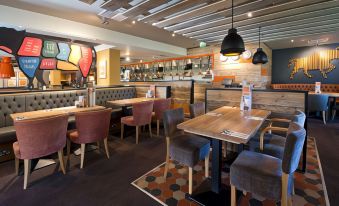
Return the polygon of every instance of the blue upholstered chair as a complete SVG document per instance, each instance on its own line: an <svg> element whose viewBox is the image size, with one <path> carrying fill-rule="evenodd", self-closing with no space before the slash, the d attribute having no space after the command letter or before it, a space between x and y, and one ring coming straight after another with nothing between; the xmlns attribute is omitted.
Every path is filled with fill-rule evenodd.
<svg viewBox="0 0 339 206"><path fill-rule="evenodd" d="M284 133L288 132L288 128L280 127L276 127L272 125L276 122L282 122L292 124L290 123L295 123L303 127L304 127L305 122L306 118L306 114L299 110L297 110L293 116L289 119L282 119L274 118L270 119L270 123L269 126L262 130L262 131L259 138L260 140L260 152L282 159L283 157L285 144L286 140L286 136L284 135L276 134L273 132L280 132Z"/></svg>
<svg viewBox="0 0 339 206"><path fill-rule="evenodd" d="M306 134L306 130L296 123L291 123L288 129L283 158L282 160L278 158L269 155L248 151L243 151L237 158L231 166L230 171L231 195L231 205L236 206L236 189L252 193L253 195L268 199L279 201L280 199L282 206L292 205L293 175L298 166Z"/></svg>
<svg viewBox="0 0 339 206"><path fill-rule="evenodd" d="M184 112L182 108L177 109L165 111L163 115L163 119L165 131L167 147L166 158L166 163L165 167L164 176L166 179L169 165L169 160L171 159L189 167L189 194L192 194L192 183L193 167L201 160L205 160L205 176L208 177L209 164L209 160L210 140L200 137L196 135L184 133L183 131L177 129L177 125L184 121Z"/></svg>
<svg viewBox="0 0 339 206"><path fill-rule="evenodd" d="M325 94L309 94L308 97L308 112L322 112L322 116L324 124L326 124L326 114L328 110L328 106L329 96Z"/></svg>

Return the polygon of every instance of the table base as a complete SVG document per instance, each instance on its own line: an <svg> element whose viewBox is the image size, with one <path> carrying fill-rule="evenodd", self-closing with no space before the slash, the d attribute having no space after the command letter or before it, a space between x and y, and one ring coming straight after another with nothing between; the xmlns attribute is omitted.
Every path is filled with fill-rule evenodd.
<svg viewBox="0 0 339 206"><path fill-rule="evenodd" d="M223 206L230 205L231 203L231 190L229 186L223 185L222 184L221 189L219 193L216 193L211 190L211 180L212 179L208 178L194 191L192 195L186 194L186 199L190 200L202 206ZM237 200L241 196L241 192L237 192Z"/></svg>

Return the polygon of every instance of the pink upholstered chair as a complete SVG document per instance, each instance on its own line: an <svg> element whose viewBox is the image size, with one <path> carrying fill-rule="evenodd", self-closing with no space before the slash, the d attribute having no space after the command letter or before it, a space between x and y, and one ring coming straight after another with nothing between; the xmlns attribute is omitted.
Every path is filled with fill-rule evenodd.
<svg viewBox="0 0 339 206"><path fill-rule="evenodd" d="M16 172L18 175L19 163L19 159L24 159L24 189L28 188L27 187L28 177L30 173L31 159L34 159L49 155L58 152L58 155L62 171L65 175L65 170L63 158L63 149L66 143L66 136L68 121L68 115L61 115L57 116L44 118L30 119L24 120L14 121L17 139L18 141L13 143L13 148L15 155L15 166Z"/></svg>
<svg viewBox="0 0 339 206"><path fill-rule="evenodd" d="M75 114L76 126L77 129L68 131L67 134L67 162L70 158L70 150L71 142L81 145L81 158L80 169L83 169L85 150L85 145L88 143L98 142L103 139L107 157L109 160L109 155L107 139L109 134L110 119L112 110L111 108L108 109L85 112L80 112Z"/></svg>
<svg viewBox="0 0 339 206"><path fill-rule="evenodd" d="M149 100L151 101L140 102L142 103L133 104L132 110L133 112L133 116L129 116L123 117L121 119L121 139L123 139L124 131L124 125L133 126L137 127L136 128L136 144L138 144L139 134L139 130L140 126L149 125L149 129L150 135L152 138L151 125L153 106L153 101Z"/></svg>
<svg viewBox="0 0 339 206"><path fill-rule="evenodd" d="M154 109L154 116L152 116L156 119L157 123L157 136L159 136L160 122L163 118L163 112L170 109L171 105L171 99L169 98L167 99L163 99L155 100L154 103L153 107Z"/></svg>

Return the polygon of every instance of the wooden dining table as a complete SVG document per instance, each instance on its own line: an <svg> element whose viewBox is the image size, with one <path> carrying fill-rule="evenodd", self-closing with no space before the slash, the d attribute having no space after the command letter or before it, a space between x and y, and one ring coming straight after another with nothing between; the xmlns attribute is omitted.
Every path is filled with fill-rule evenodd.
<svg viewBox="0 0 339 206"><path fill-rule="evenodd" d="M122 99L121 100L107 101L107 104L113 106L117 106L122 107L123 114L126 115L132 115L130 114L129 114L128 107L133 106L133 104L135 104L147 101L152 101L161 99L163 98L154 98L138 97L139 98Z"/></svg>
<svg viewBox="0 0 339 206"><path fill-rule="evenodd" d="M49 109L39 110L26 112L18 113L14 113L10 115L13 120L16 121L22 120L25 119L30 119L47 117L59 115L63 114L74 115L75 113L82 112L98 110L105 109L105 107L95 105L97 106L87 107L78 107L74 106L64 107Z"/></svg>
<svg viewBox="0 0 339 206"><path fill-rule="evenodd" d="M239 107L234 107L224 106L200 116L177 125L177 128L185 131L185 132L207 137L211 138L212 142L212 167L211 178L204 181L193 193L189 198L192 200L197 202L202 205L211 205L215 206L222 205L230 205L230 189L228 186L222 185L221 179L222 155L222 141L233 143L239 145L241 148L253 137L264 122L271 113L270 111L257 109L253 109L249 111L241 111Z"/></svg>

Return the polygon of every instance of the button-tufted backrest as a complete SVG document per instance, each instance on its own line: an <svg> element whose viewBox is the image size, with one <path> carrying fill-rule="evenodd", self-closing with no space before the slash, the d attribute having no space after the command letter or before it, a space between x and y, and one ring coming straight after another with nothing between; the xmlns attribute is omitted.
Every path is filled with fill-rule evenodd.
<svg viewBox="0 0 339 206"><path fill-rule="evenodd" d="M135 98L136 96L136 91L135 87L123 87L121 88L106 88L96 89L96 104L102 106L106 106L106 102L109 101L124 99Z"/></svg>
<svg viewBox="0 0 339 206"><path fill-rule="evenodd" d="M23 112L25 111L25 96L21 96L15 95L8 96L4 95L6 96L0 96L0 127L12 126L13 125L13 121L11 117L10 118L10 114L14 113Z"/></svg>
<svg viewBox="0 0 339 206"><path fill-rule="evenodd" d="M79 96L87 96L86 91L81 90L83 91L69 91L51 92L47 92L37 93L26 95L26 111L33 111L47 109L57 108L61 107L74 106L74 102L77 100Z"/></svg>
<svg viewBox="0 0 339 206"><path fill-rule="evenodd" d="M314 91L315 89L315 84L273 84L271 85L273 89L294 90L310 91ZM326 92L339 92L339 84L321 84L321 91Z"/></svg>

